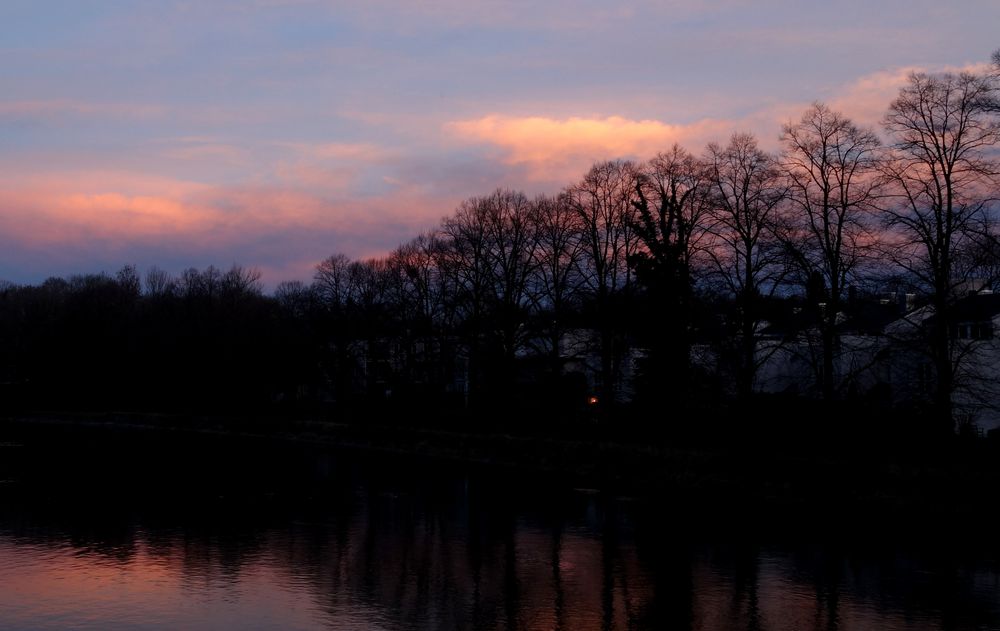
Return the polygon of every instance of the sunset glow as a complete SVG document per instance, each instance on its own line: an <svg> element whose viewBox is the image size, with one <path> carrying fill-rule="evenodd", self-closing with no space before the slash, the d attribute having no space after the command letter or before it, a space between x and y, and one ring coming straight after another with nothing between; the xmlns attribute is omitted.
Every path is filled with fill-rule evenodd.
<svg viewBox="0 0 1000 631"><path fill-rule="evenodd" d="M614 158L644 159L678 142L693 152L740 129L757 133L764 148L776 148L779 128L815 100L823 100L865 124L876 124L910 70L970 68L989 58L1000 7L985 0L963 3L961 10L932 2L838 2L822 9L779 0L758 3L632 2L610 8L602 3L485 3L433 2L416 8L390 0L353 6L309 0L128 3L12 0L0 6L0 74L0 281L39 282L47 276L116 269L127 263L176 271L189 266L243 264L261 268L269 287L283 279L308 279L314 264L336 251L355 257L384 253L448 215L462 199L506 185L529 193L554 192L580 177L593 161Z"/></svg>

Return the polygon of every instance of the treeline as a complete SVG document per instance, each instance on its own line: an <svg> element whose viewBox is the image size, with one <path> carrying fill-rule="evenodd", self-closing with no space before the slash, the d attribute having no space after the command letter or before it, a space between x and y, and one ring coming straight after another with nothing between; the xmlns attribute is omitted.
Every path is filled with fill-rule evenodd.
<svg viewBox="0 0 1000 631"><path fill-rule="evenodd" d="M910 292L936 312L921 347L934 370L927 408L949 424L958 374L952 308L971 278L995 282L1000 261L994 210L999 190L998 57L993 72L913 75L889 107L881 131L863 128L819 102L782 130L780 153L764 152L752 135L739 133L696 154L676 146L642 163L620 160L597 163L578 181L556 194L532 198L507 188L466 200L437 227L380 258L358 261L336 254L318 264L312 284L285 282L267 297L253 269L188 271L175 278L155 268L141 278L131 266L117 273L48 280L40 286L7 286L0 290L0 377L9 398L29 407L312 413L325 410L465 410L570 417L629 404L664 416L697 405L753 398L762 361L760 338L767 322L816 334L811 397L836 402L857 391L837 367L842 325L861 304L889 293Z"/></svg>
<svg viewBox="0 0 1000 631"><path fill-rule="evenodd" d="M278 387L301 358L293 357L297 347L284 339L288 331L274 300L262 295L258 272L235 267L225 273L212 267L202 271L190 269L174 279L158 268L148 271L143 281L133 266L126 266L114 276L102 274L49 279L38 286L6 286L0 293L0 344L4 350L0 376L9 404L26 405L34 409L191 411L213 401L247 408L270 402L269 392Z"/></svg>

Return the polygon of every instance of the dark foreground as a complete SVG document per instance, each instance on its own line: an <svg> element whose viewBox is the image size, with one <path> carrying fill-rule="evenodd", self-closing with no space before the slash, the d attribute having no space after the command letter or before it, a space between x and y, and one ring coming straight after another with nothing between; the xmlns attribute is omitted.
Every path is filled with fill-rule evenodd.
<svg viewBox="0 0 1000 631"><path fill-rule="evenodd" d="M54 477L101 474L115 487L130 483L128 473L135 465L162 476L167 491L187 492L182 482L197 486L228 470L268 471L265 481L285 479L291 488L307 482L308 476L270 467L269 463L327 454L377 460L387 475L403 476L433 468L451 476L472 473L545 494L569 488L589 488L611 497L627 497L649 507L682 506L685 524L696 532L715 532L729 536L731 520L744 516L739 532L797 537L799 533L868 536L876 532L893 536L926 531L963 537L1000 517L1000 440L951 437L904 441L898 434L793 432L789 425L740 433L740 425L714 426L700 435L656 435L617 430L611 426L587 425L530 431L525 421L513 434L460 419L446 427L422 428L372 420L345 423L267 418L215 418L168 415L79 414L37 415L0 418L0 441L18 446L5 451L12 458Z"/></svg>
<svg viewBox="0 0 1000 631"><path fill-rule="evenodd" d="M774 472L744 463L721 469L709 485L701 459L718 459L718 453L689 454L691 480L677 479L675 466L647 470L653 480L644 487L629 479L641 465L625 476L562 467L587 452L556 454L534 468L513 464L514 445L496 446L475 458L444 454L444 443L463 440L468 453L498 439L449 437L370 448L336 448L310 441L72 424L6 425L0 450L0 629L221 629L658 629L701 630L1000 629L1000 549L989 522L938 522L933 518L886 522L856 508L870 497L803 498L774 492ZM622 455L619 450L643 450L619 445L605 448L609 463ZM573 488L583 479L604 480L603 488ZM352 436L352 441L375 440L368 432ZM482 464L488 453L504 464ZM917 508L896 498L909 514ZM741 466L750 478L736 481Z"/></svg>

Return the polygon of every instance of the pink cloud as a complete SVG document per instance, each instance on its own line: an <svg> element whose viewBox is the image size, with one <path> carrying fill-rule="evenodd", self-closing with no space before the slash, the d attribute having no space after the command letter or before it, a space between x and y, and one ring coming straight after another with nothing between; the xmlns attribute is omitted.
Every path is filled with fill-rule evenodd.
<svg viewBox="0 0 1000 631"><path fill-rule="evenodd" d="M205 260L221 266L236 262L261 268L269 284L288 279L309 279L313 265L336 251L357 258L386 253L401 242L432 226L458 202L411 190L401 190L363 200L327 197L278 187L216 186L123 173L83 173L39 176L0 187L0 242L0 251L16 249L34 260L47 258L63 261L69 272L93 271L94 260L114 267L131 261L141 265L159 264L189 266Z"/></svg>
<svg viewBox="0 0 1000 631"><path fill-rule="evenodd" d="M883 70L860 77L837 91L827 104L832 108L842 112L853 119L857 123L868 126L877 127L892 101L896 98L901 87L905 85L910 74L922 70L914 67Z"/></svg>
<svg viewBox="0 0 1000 631"><path fill-rule="evenodd" d="M916 72L949 72L958 73L963 72L980 73L988 70L990 65L984 63L959 66L945 66L930 68L913 66L887 69L864 75L842 87L835 93L828 103L832 108L843 112L859 123L867 126L878 127L891 102L898 96L899 91L907 82L910 75Z"/></svg>
<svg viewBox="0 0 1000 631"><path fill-rule="evenodd" d="M175 238L207 231L214 222L213 211L209 208L164 195L132 195L119 192L87 193L58 191L62 186L56 184L53 188L5 190L0 194L0 204L5 210L0 216L0 226L6 237L22 244L33 244L46 247L100 241L105 244L126 241L149 241Z"/></svg>
<svg viewBox="0 0 1000 631"><path fill-rule="evenodd" d="M286 156L273 165L273 174L281 184L294 190L307 191L313 194L343 198L349 198L364 178L384 169L388 162L398 157L392 150L372 143L277 143L277 149L287 152Z"/></svg>

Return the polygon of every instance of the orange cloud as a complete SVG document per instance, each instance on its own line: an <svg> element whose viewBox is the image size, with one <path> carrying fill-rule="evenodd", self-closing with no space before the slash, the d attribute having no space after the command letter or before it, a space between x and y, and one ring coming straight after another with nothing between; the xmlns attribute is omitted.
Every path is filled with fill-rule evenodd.
<svg viewBox="0 0 1000 631"><path fill-rule="evenodd" d="M633 120L617 116L598 118L571 117L564 119L489 115L482 118L446 123L445 130L467 141L488 143L501 148L503 161L512 165L527 165L530 178L543 180L576 177L595 161L613 158L646 158L677 143L697 147L716 136L731 133L731 122L704 120L688 125L674 125L651 119Z"/></svg>
<svg viewBox="0 0 1000 631"><path fill-rule="evenodd" d="M65 224L77 223L94 227L112 236L153 236L183 233L206 228L213 218L210 209L168 198L145 196L129 196L118 193L105 193L94 195L73 195L56 199L50 211L53 219Z"/></svg>
<svg viewBox="0 0 1000 631"><path fill-rule="evenodd" d="M463 142L488 144L497 150L495 157L508 166L519 167L529 181L561 183L577 178L595 161L617 158L644 159L677 143L697 153L710 141L725 141L735 131L754 131L762 147L768 150L779 150L780 124L797 120L809 106L809 102L780 101L772 102L731 119L705 119L683 124L674 124L654 119L631 119L619 116L563 118L496 114L445 123L444 131ZM825 99L832 108L842 111L860 124L878 127L886 109L913 72L984 72L985 63L967 66L926 68L912 67L886 69L863 76L841 87Z"/></svg>
<svg viewBox="0 0 1000 631"><path fill-rule="evenodd" d="M63 245L73 243L82 244L90 240L115 241L129 239L145 240L175 237L208 229L212 222L212 210L171 198L145 195L133 196L115 192L92 194L77 193L73 194L48 193L44 191L22 189L0 193L0 204L5 210L0 216L0 224L7 238L23 244L31 243L43 246Z"/></svg>
<svg viewBox="0 0 1000 631"><path fill-rule="evenodd" d="M185 198L150 195L131 196L116 192L93 194L46 194L42 191L0 192L0 203L5 209L0 221L8 237L16 236L23 241L59 243L95 238L119 241L169 240L181 238L190 244L201 242L222 245L281 230L375 230L384 221L403 221L405 217L392 214L392 209L399 206L396 200L385 202L386 212L378 212L378 199L363 205L327 200L302 193L272 189L226 189L218 188ZM441 214L440 209L435 209L433 216Z"/></svg>

